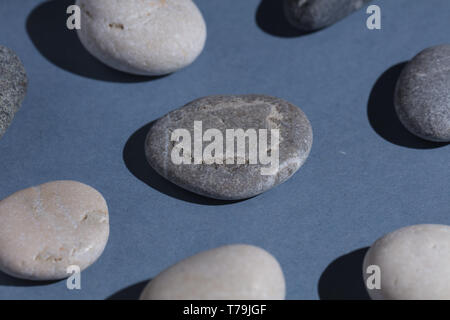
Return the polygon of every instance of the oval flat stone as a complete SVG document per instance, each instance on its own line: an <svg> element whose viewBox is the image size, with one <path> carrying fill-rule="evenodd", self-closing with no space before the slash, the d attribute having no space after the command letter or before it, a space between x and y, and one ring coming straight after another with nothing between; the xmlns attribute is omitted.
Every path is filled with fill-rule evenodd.
<svg viewBox="0 0 450 320"><path fill-rule="evenodd" d="M386 235L375 242L366 254L364 261L364 271L371 265L377 265L380 269L381 288L368 290L370 296L374 299L415 299L421 300L426 299L450 299L450 227L445 225L415 225L400 229ZM368 274L364 272L367 279Z"/></svg>
<svg viewBox="0 0 450 320"><path fill-rule="evenodd" d="M73 181L55 181L17 192L0 202L0 270L14 277L33 280L54 280L68 277L67 268L72 265L78 265L82 271L96 261L103 251L107 242L109 234L109 221L107 204L101 194L93 188L81 183Z"/></svg>
<svg viewBox="0 0 450 320"><path fill-rule="evenodd" d="M148 162L156 171L174 183L193 192L212 198L228 200L245 199L264 192L285 181L299 169L308 157L313 139L311 126L305 114L297 107L281 99L262 95L243 95L239 96L211 96L196 100L177 110L171 112L154 123L149 131L145 145L145 151ZM232 143L227 143L227 130L239 130L253 130L258 137L253 140L245 139L245 155L240 156ZM173 161L173 155L179 152L177 143L173 141L173 135L176 129L185 129L191 136L191 150L183 149L182 155L187 157L189 162L177 163ZM204 139L208 129L215 129L222 136L223 154L217 153L217 161L211 164L206 153L211 142ZM197 162L195 142L200 140L200 155L204 157ZM202 128L197 138L194 128L195 122L201 122ZM227 154L226 150L230 144L235 151L234 155ZM279 135L279 144L271 145L275 139L275 130ZM267 143L264 143L261 129L267 131ZM262 157L260 152L273 158L270 163ZM251 161L250 155L258 153L258 161Z"/></svg>
<svg viewBox="0 0 450 320"><path fill-rule="evenodd" d="M195 3L189 0L76 0L82 11L81 29L77 32L82 43L91 54L107 65L118 70L134 74L155 76L171 73L192 63L199 55L203 49L206 39L206 25L202 15Z"/></svg>
<svg viewBox="0 0 450 320"><path fill-rule="evenodd" d="M276 259L263 249L248 245L230 245L202 252L178 263L169 268L150 281L141 294L140 300L275 300L281 300L285 298L285 280L280 266Z"/></svg>
<svg viewBox="0 0 450 320"><path fill-rule="evenodd" d="M284 0L284 4L285 14L289 22L295 27L304 31L313 31L321 29L331 25L346 17L353 12L359 9L366 3L370 2L372 0Z"/></svg>
<svg viewBox="0 0 450 320"><path fill-rule="evenodd" d="M425 50L420 53L409 62L402 71L397 83L395 95L395 107L400 120L409 131L417 136L427 140L439 142L450 142L450 45L439 45Z"/></svg>
<svg viewBox="0 0 450 320"><path fill-rule="evenodd" d="M27 88L27 76L23 64L14 52L6 47L0 46L0 138L1 138L12 121L16 112L18 111L26 94Z"/></svg>

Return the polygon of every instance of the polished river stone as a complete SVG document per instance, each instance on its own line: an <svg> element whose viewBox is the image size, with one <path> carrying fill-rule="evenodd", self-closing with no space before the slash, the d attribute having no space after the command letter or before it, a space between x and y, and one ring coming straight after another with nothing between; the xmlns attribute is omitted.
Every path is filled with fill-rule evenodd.
<svg viewBox="0 0 450 320"><path fill-rule="evenodd" d="M299 108L284 100L264 95L242 95L238 96L210 96L196 100L177 110L171 112L155 122L150 128L145 145L145 151L148 162L157 172L179 186L196 193L213 198L227 200L245 199L262 193L284 182L302 166L309 154L313 139L311 126L306 116ZM227 130L253 130L258 134L257 140L245 139L245 152L230 154L226 152L228 146L233 146L226 137ZM188 142L184 149L180 151L179 142L184 139L172 139L176 129L184 129L190 136L191 143ZM211 141L218 142L223 148L223 152L207 153ZM216 129L215 133L223 135L223 139L205 139L208 129ZM186 162L179 163L173 160L173 154L185 156ZM197 136L194 124L201 122L202 127ZM265 144L260 129L267 130L267 141ZM201 150L196 152L195 145L198 141ZM275 144L277 131L279 136L279 144ZM250 156L258 155L257 161Z"/></svg>

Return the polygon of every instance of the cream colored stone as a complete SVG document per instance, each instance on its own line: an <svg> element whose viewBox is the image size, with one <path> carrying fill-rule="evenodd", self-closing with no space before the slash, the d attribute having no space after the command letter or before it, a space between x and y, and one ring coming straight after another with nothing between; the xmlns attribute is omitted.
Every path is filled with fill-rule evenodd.
<svg viewBox="0 0 450 320"><path fill-rule="evenodd" d="M181 300L264 300L270 299L279 300L285 299L285 280L280 265L274 257L264 250L250 245L229 245L200 253L184 260L167 269L151 280L141 294L141 300L164 300L168 299Z"/></svg>
<svg viewBox="0 0 450 320"><path fill-rule="evenodd" d="M395 300L399 299L403 300L410 299L420 300L433 299L450 299L450 227L445 225L437 225L426 224L410 226L400 229L386 235L375 242L365 256L363 271L370 265L379 265L381 272L381 289L367 290L373 299ZM366 279L369 275L364 272Z"/></svg>
<svg viewBox="0 0 450 320"><path fill-rule="evenodd" d="M77 32L82 43L89 52L103 62L113 68L129 73L141 75L159 75L171 73L192 63L202 51L206 40L206 26L202 14L194 3L190 0L76 0L82 11L81 29Z"/></svg>
<svg viewBox="0 0 450 320"><path fill-rule="evenodd" d="M91 187L75 181L55 181L17 192L0 202L0 270L15 277L33 280L55 280L67 277L66 268L71 265L77 265L83 270L96 261L103 251L107 242L109 234L109 220L107 203L100 193Z"/></svg>

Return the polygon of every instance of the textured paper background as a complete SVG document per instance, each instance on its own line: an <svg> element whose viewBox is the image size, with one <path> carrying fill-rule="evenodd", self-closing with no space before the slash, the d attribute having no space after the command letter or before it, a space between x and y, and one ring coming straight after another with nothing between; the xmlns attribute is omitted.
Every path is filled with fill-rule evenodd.
<svg viewBox="0 0 450 320"><path fill-rule="evenodd" d="M0 0L0 44L13 48L24 62L29 76L29 91L21 110L0 143L0 199L27 187L58 179L75 179L97 188L109 202L112 234L103 256L82 275L82 291L68 291L64 281L47 284L19 281L0 274L0 298L49 299L75 299L136 298L144 282L172 264L199 251L230 243L246 243L264 247L279 260L285 273L288 299L345 298L365 298L360 276L364 249L380 236L397 228L416 223L450 223L450 146L441 147L423 142L409 135L398 123L392 111L392 89L402 63L426 47L450 41L450 2L446 0L385 0L375 1L382 9L382 31L370 31L365 27L366 15L363 9L328 29L308 35L300 35L285 24L275 0L196 0L208 24L208 39L204 52L191 67L168 76L154 79L136 78L108 69L89 56L80 46L74 33L65 30L65 9L71 1L61 0L48 2L31 0ZM310 157L302 169L286 183L262 195L243 202L225 204L196 196L175 187L153 173L145 164L142 146L147 124L168 112L198 97L213 94L236 94L262 93L281 97L301 107L312 123L315 139Z"/></svg>

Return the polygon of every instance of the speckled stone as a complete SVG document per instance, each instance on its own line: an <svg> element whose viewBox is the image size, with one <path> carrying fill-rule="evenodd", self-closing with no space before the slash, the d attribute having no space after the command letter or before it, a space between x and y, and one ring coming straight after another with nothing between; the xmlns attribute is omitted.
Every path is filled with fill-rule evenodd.
<svg viewBox="0 0 450 320"><path fill-rule="evenodd" d="M376 265L380 267L381 283L381 288L367 290L373 299L400 300L412 299L416 300L441 299L450 299L450 227L445 225L415 225L400 229L386 235L375 242L366 254L364 261L364 271L371 265ZM367 280L368 274L364 272Z"/></svg>
<svg viewBox="0 0 450 320"><path fill-rule="evenodd" d="M178 263L169 268L150 281L141 294L140 300L283 300L285 296L285 282L282 270L276 259L266 251L260 248L248 245L229 245L202 252Z"/></svg>
<svg viewBox="0 0 450 320"><path fill-rule="evenodd" d="M0 138L1 138L12 121L16 112L18 111L26 94L27 88L27 76L23 64L14 52L6 47L0 46Z"/></svg>
<svg viewBox="0 0 450 320"><path fill-rule="evenodd" d="M409 62L402 71L397 83L395 97L395 102L396 110L400 120L409 131L417 136L427 140L439 142L450 142L450 45L439 45L425 50L420 53Z"/></svg>
<svg viewBox="0 0 450 320"><path fill-rule="evenodd" d="M81 183L73 181L55 181L17 192L0 202L0 270L14 277L33 280L53 280L65 278L69 276L66 271L68 266L77 265L82 271L96 261L103 252L109 236L109 221L107 204L101 194L93 188Z"/></svg>
<svg viewBox="0 0 450 320"><path fill-rule="evenodd" d="M305 114L297 107L286 101L273 97L261 95L242 95L238 96L210 96L196 100L177 110L171 112L154 123L149 131L145 145L145 151L149 164L159 173L174 183L193 192L212 198L227 200L245 199L264 192L285 181L299 169L308 157L312 144L313 139L311 126ZM211 128L217 128L225 138L227 129L267 129L270 134L270 129L278 129L280 134L279 153L279 167L270 175L261 175L261 168L266 167L259 162L255 164L237 164L237 157L234 164L225 164L225 154L223 158L224 164L173 164L171 155L174 144L171 140L171 133L176 129L181 128L188 129L193 138L194 121L203 121L203 132ZM249 142L246 142L246 157L248 161ZM203 147L209 144L211 142L204 142ZM226 149L224 137L224 150Z"/></svg>
<svg viewBox="0 0 450 320"><path fill-rule="evenodd" d="M185 67L193 62L199 55L203 49L206 39L206 25L201 13L195 4L190 0L76 0L82 11L81 29L77 32L82 43L91 54L107 65L118 70L134 74L151 76L167 74Z"/></svg>
<svg viewBox="0 0 450 320"><path fill-rule="evenodd" d="M290 23L299 29L307 32L321 29L331 25L346 17L353 12L359 9L366 3L370 2L372 0L284 0L285 15Z"/></svg>

